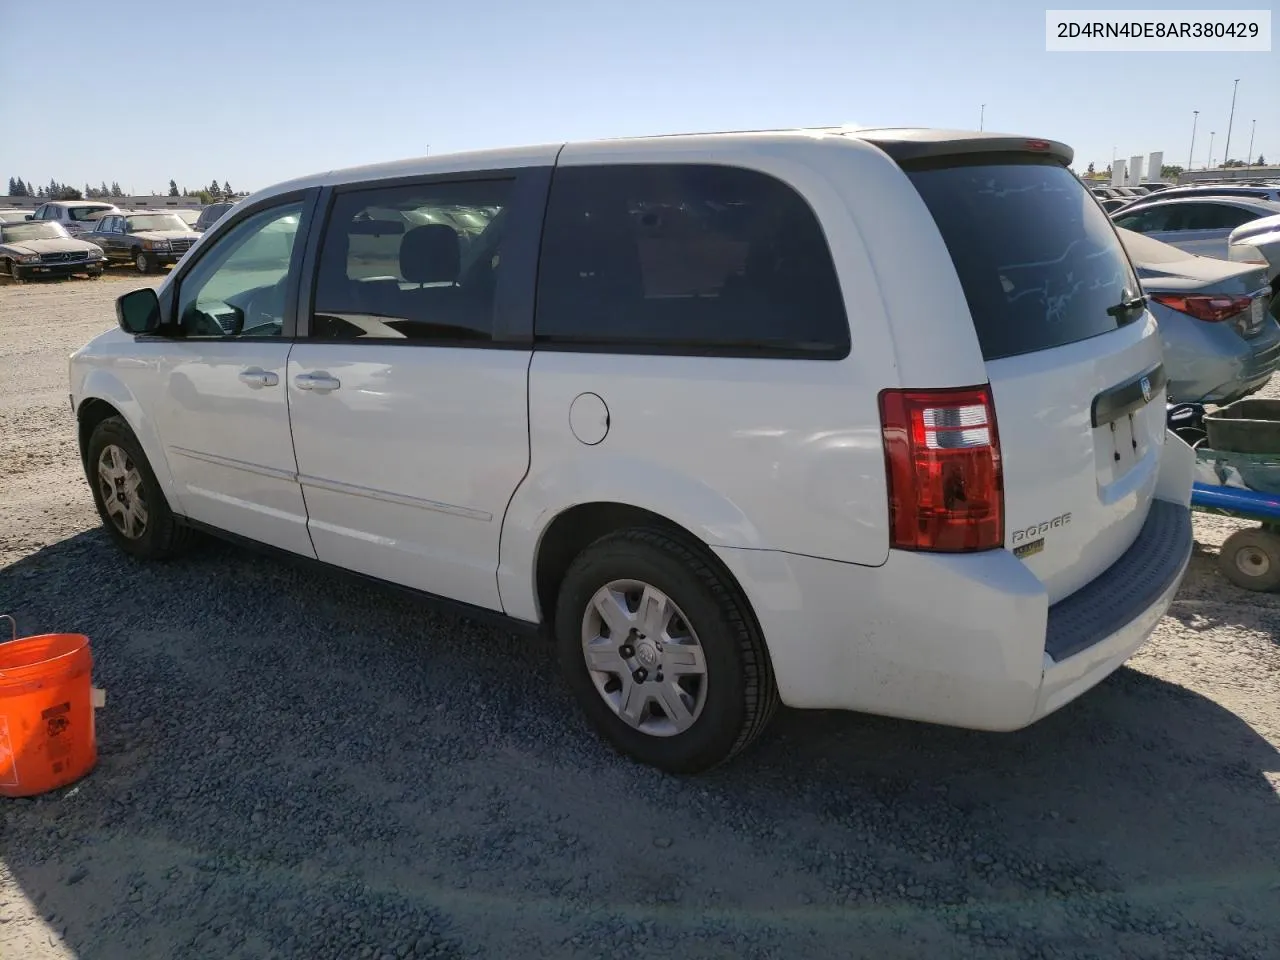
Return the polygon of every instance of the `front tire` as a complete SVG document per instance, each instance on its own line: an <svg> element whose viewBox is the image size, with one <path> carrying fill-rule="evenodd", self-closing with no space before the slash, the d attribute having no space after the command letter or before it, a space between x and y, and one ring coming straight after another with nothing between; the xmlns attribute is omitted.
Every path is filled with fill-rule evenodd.
<svg viewBox="0 0 1280 960"><path fill-rule="evenodd" d="M763 730L778 705L776 686L764 641L740 592L701 549L656 529L629 529L607 535L586 548L571 564L560 587L555 620L558 651L565 678L589 721L617 750L639 761L674 774L699 773L727 760L748 746Z"/></svg>
<svg viewBox="0 0 1280 960"><path fill-rule="evenodd" d="M178 523L170 508L136 437L121 417L113 416L100 421L91 435L86 452L86 471L98 512L109 535L123 551L141 559L158 560L176 555L188 546L193 531Z"/></svg>
<svg viewBox="0 0 1280 960"><path fill-rule="evenodd" d="M153 271L154 265L152 260L145 251L140 250L135 253L134 260L134 264L138 272L142 274L148 274Z"/></svg>

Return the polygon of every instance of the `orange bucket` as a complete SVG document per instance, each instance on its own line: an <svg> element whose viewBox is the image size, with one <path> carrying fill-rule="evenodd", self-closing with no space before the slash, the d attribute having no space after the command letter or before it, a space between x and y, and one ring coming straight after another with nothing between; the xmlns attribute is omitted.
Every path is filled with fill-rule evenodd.
<svg viewBox="0 0 1280 960"><path fill-rule="evenodd" d="M96 765L97 755L94 716L94 693L91 682L92 658L87 636L75 634L51 634L17 639L14 627L14 640L0 643L0 796L21 797L36 795L70 784L88 773Z"/></svg>

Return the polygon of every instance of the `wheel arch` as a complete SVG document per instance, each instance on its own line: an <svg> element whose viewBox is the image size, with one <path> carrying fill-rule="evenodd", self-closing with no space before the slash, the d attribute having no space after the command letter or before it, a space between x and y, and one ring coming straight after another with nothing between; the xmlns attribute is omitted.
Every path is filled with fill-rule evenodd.
<svg viewBox="0 0 1280 960"><path fill-rule="evenodd" d="M580 503L567 507L550 519L539 536L533 562L533 582L539 620L548 636L553 634L556 599L563 578L573 560L590 544L611 533L626 529L655 529L697 551L730 588L752 627L762 639L768 656L768 644L747 592L738 579L706 541L685 526L662 514L646 508L619 501L610 500Z"/></svg>
<svg viewBox="0 0 1280 960"><path fill-rule="evenodd" d="M129 388L109 369L99 367L90 370L76 392L77 440L82 464L88 472L87 455L89 441L95 428L104 420L115 415L123 419L140 443L150 466L172 510L181 514L181 498L176 495L176 486L165 455L164 448L153 421Z"/></svg>

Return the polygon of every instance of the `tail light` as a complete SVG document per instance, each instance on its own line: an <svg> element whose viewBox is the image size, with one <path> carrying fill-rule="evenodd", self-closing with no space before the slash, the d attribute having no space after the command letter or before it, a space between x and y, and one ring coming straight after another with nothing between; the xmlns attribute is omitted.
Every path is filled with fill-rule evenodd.
<svg viewBox="0 0 1280 960"><path fill-rule="evenodd" d="M1206 322L1223 322L1250 308L1252 301L1251 296L1196 295L1152 294L1151 299L1172 309Z"/></svg>
<svg viewBox="0 0 1280 960"><path fill-rule="evenodd" d="M891 546L901 549L954 552L999 548L1003 543L1003 491L1001 461L992 396L988 386L941 390L885 390L879 397L888 478Z"/></svg>

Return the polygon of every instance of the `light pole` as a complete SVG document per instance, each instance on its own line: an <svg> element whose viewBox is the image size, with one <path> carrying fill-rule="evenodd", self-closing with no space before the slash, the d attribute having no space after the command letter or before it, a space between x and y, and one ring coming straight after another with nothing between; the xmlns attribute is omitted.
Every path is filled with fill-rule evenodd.
<svg viewBox="0 0 1280 960"><path fill-rule="evenodd" d="M1209 169L1212 163L1213 151L1213 139L1215 135L1215 131L1211 131L1210 135L1209 154L1209 158L1205 168L1207 170Z"/></svg>
<svg viewBox="0 0 1280 960"><path fill-rule="evenodd" d="M1224 151L1224 165L1229 159L1229 153L1231 134L1231 130L1234 112L1234 108L1236 99L1236 91L1240 79L1236 79L1233 83L1233 93L1230 113L1229 122Z"/></svg>
<svg viewBox="0 0 1280 960"><path fill-rule="evenodd" d="M1191 146L1189 152L1189 158L1187 168L1188 172L1192 169L1192 165L1194 152L1194 146L1199 110L1193 110L1193 128L1191 136Z"/></svg>
<svg viewBox="0 0 1280 960"><path fill-rule="evenodd" d="M1253 166L1253 158L1252 149L1254 141L1254 134L1256 131L1256 119L1251 121L1251 132L1248 153L1246 161L1249 166Z"/></svg>
<svg viewBox="0 0 1280 960"><path fill-rule="evenodd" d="M980 124L979 129L981 133L984 129L985 107L985 103L982 103L980 110Z"/></svg>

